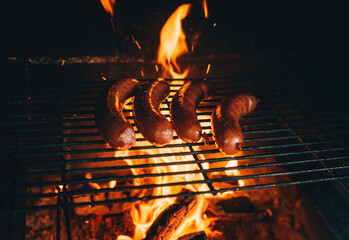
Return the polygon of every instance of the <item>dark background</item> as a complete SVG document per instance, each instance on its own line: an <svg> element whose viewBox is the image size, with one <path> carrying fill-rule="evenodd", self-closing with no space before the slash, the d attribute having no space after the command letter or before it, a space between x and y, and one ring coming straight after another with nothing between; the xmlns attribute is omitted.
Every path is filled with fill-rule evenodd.
<svg viewBox="0 0 349 240"><path fill-rule="evenodd" d="M4 42L1 56L32 57L51 56L68 57L72 56L109 56L155 58L159 42L159 35L162 26L170 15L179 5L189 1L171 0L134 1L118 0L115 9L115 16L113 20L116 26L116 33L112 28L110 17L104 10L101 3L97 0L78 0L72 1L63 0L59 1L10 1L2 6L2 29ZM201 32L198 46L192 54L203 56L229 54L277 54L281 56L302 56L303 61L316 64L320 68L325 67L337 73L345 74L347 63L347 43L348 39L347 10L344 6L335 2L310 1L207 1L210 14L209 19L205 20L200 6L201 1L194 0L194 7L190 16L184 23L189 40L192 33ZM138 41L143 49L139 50L132 40L131 35Z"/></svg>

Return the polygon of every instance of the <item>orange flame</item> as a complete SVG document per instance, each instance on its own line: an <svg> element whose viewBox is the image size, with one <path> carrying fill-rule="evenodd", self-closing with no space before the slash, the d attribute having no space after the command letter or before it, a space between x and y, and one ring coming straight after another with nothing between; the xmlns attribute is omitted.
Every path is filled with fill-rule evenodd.
<svg viewBox="0 0 349 240"><path fill-rule="evenodd" d="M151 157L138 162L131 158L130 159L124 158L124 160L131 168L132 174L136 176L143 175L154 176L152 177L141 177L133 179L133 186L155 185L160 186L164 184L179 183L183 183L204 180L202 173L188 174L179 174L178 172L187 172L199 170L199 167L195 164L186 164L195 160L194 156L188 155L183 155L179 156L172 153L184 152L188 151L187 147L181 147L179 148L158 148L137 150L137 154L142 155L166 155L166 157ZM132 239L137 240L144 239L148 230L156 219L166 208L175 203L176 198L160 198L158 199L131 203L130 214L135 227L133 236L119 236L116 240L128 240ZM227 192L216 196L210 194L198 195L196 205L192 210L191 214L186 217L177 229L175 229L167 239L176 239L183 235L194 232L201 231L205 231L208 236L215 233L210 230L210 225L215 220L208 217L204 214L207 208L210 198L216 197L223 198L231 197L233 192ZM178 194L184 190L195 192L203 192L211 190L206 184L190 184L186 185L174 184L173 185L164 187L157 187L150 189L137 189L133 194L139 198L147 196L165 196ZM228 169L220 174L229 176L240 175L240 172L236 169ZM231 160L222 164L227 167L233 168L239 165L236 160ZM115 151L115 157L125 156L131 153L128 151ZM155 165L155 167L139 168L133 168L131 167L138 164ZM219 166L211 166L205 161L202 165L204 169L214 168ZM149 146L150 143L144 141L142 142L136 142L137 146ZM172 144L183 144L182 139L174 139ZM172 83L177 86L182 82L177 80ZM141 138L140 133L136 133L136 138ZM174 162L183 162L183 164L171 164ZM239 186L243 186L243 182L239 182ZM177 175L171 173L178 173Z"/></svg>
<svg viewBox="0 0 349 240"><path fill-rule="evenodd" d="M188 47L185 41L186 37L182 29L182 25L181 21L187 16L191 8L191 4L184 4L179 7L176 10L169 18L164 25L161 31L160 36L160 44L158 54L158 62L170 73L173 78L185 78L188 73L187 69L182 73L180 73L180 68L177 63L176 59L180 56L188 52Z"/></svg>
<svg viewBox="0 0 349 240"><path fill-rule="evenodd" d="M100 0L106 12L108 12L111 16L112 18L114 14L114 13L113 9L116 2L116 0Z"/></svg>
<svg viewBox="0 0 349 240"><path fill-rule="evenodd" d="M208 18L209 14L207 5L207 1L205 0L203 0L202 5L202 6L206 20Z"/></svg>
<svg viewBox="0 0 349 240"><path fill-rule="evenodd" d="M146 159L142 159L142 163L136 162L132 158L123 160L131 167L132 174L136 176L142 175L153 176L151 177L138 177L133 179L133 186L140 186L149 185L160 186L151 189L145 188L138 189L131 193L140 198L147 196L163 196L174 195L180 193L184 190L192 192L202 192L211 190L206 184L191 184L183 185L174 183L185 183L196 181L204 180L204 176L200 173L190 174L181 174L186 172L200 170L197 164L185 164L189 161L195 161L194 157L190 155L184 155L178 156L171 153L184 152L188 152L187 146L178 148L158 148L147 150L137 150L137 154L144 155L169 155L165 157L153 157ZM157 62L174 78L185 78L190 70L187 69L182 73L177 62L178 57L188 52L188 47L186 43L186 37L182 28L182 21L189 13L192 4L183 4L175 10L163 26L160 36L160 43ZM166 208L175 203L176 198L161 198L152 200L132 203L130 207L130 214L135 227L132 236L119 235L116 240L128 240L132 239L137 240L144 239L148 230L157 218ZM204 214L208 205L208 198L214 197L211 194L197 195L195 206L192 211L171 234L167 239L176 239L181 236L190 233L198 231L204 231L208 234L211 232L209 227L211 220ZM115 157L130 155L130 151L115 151ZM224 172L227 176L239 175L239 170L228 170ZM156 167L141 168L137 167L132 168L136 164L155 165ZM206 0L203 0L203 7L206 19L208 17L208 13ZM238 162L232 159L225 167L236 167ZM203 169L208 169L212 166L206 162L202 164ZM149 142L136 142L137 146L146 146ZM173 144L183 144L181 139L174 139ZM112 188L118 183L115 181L111 181L108 186ZM172 84L177 85L183 84L183 81L175 80ZM136 132L136 138L142 138L141 134ZM210 72L210 63L207 67L206 73ZM183 162L183 164L170 164L174 162ZM220 194L216 197L224 197L226 194ZM159 71L158 67L155 63L155 71ZM169 186L163 187L159 187L164 184L169 184ZM169 114L168 111L163 111L162 114ZM88 173L85 177L91 179L91 177ZM131 109L131 105L124 107ZM144 76L143 69L140 74ZM172 96L175 92L171 92Z"/></svg>
<svg viewBox="0 0 349 240"><path fill-rule="evenodd" d="M93 189L97 189L98 190L104 188L114 188L116 186L117 182L116 180L112 180L107 183L103 184L104 183L88 182L89 186ZM91 179L91 180L93 179L92 174L88 172L88 173L85 174L85 178L87 179Z"/></svg>
<svg viewBox="0 0 349 240"><path fill-rule="evenodd" d="M147 231L159 214L175 202L176 198L161 198L159 199L152 200L145 202L136 202L132 204L130 213L135 227L133 240L144 239ZM206 225L203 219L203 215L202 211L206 209L205 205L204 196L197 196L197 202L192 214L186 218L176 230L172 232L168 239L175 239L180 236L196 231L205 230ZM168 183L187 182L195 180L204 180L203 175L199 174L189 174L167 175L149 178L138 178L134 179L134 185L139 186L149 184L160 185ZM197 165L193 164L174 165L170 164L166 166L160 166L147 169L142 168L132 168L131 170L134 175L146 174L155 174L193 171L198 169ZM152 189L151 196L163 196L177 194L186 189L193 192L210 190L204 183L202 186L196 186L190 185L184 186L178 185L167 187L159 187ZM154 158L150 158L146 160L145 164L161 164L181 161L185 162L194 160L193 156L170 156L172 157ZM171 149L167 148L165 149L160 149L144 150L143 154L157 154L172 153ZM138 193L137 197L142 197L149 194L149 190L143 190ZM125 159L126 163L131 166L135 164L134 160ZM185 147L174 150L177 152L185 151ZM182 140L176 138L175 143L181 143ZM114 154L124 154L119 151Z"/></svg>

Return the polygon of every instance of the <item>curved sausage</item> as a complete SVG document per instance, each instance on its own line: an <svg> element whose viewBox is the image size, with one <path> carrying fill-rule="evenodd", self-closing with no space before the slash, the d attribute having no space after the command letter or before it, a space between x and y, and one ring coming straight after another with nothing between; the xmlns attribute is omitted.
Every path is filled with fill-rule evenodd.
<svg viewBox="0 0 349 240"><path fill-rule="evenodd" d="M252 112L255 108L257 104L257 100L255 96L249 93L245 93L227 97L218 105L212 113L211 122L213 132L213 136L215 140L216 145L221 152L228 154L234 154L241 150L243 141L243 137L239 123L239 118L243 116Z"/></svg>
<svg viewBox="0 0 349 240"><path fill-rule="evenodd" d="M204 80L195 80L186 83L180 88L174 96L171 103L170 114L173 124L179 138L188 143L193 143L199 141L202 135L202 128L197 118L196 109L199 103L203 100L212 97L215 91L215 89L211 82Z"/></svg>
<svg viewBox="0 0 349 240"><path fill-rule="evenodd" d="M170 87L167 81L163 79L159 79L147 83L143 86L142 91L137 94L134 100L133 112L136 125L139 131L144 137L149 142L156 146L162 146L167 144L171 142L173 138L173 129L171 123L167 120L165 116L161 114L160 109L160 105L166 98L170 92Z"/></svg>
<svg viewBox="0 0 349 240"><path fill-rule="evenodd" d="M98 129L104 140L110 144L114 148L118 150L126 150L130 148L136 141L135 137L135 133L131 124L127 120L123 113L123 108L126 102L126 100L134 96L140 89L140 83L135 79L127 78L116 81L102 92L97 100L95 107L95 119L96 125Z"/></svg>

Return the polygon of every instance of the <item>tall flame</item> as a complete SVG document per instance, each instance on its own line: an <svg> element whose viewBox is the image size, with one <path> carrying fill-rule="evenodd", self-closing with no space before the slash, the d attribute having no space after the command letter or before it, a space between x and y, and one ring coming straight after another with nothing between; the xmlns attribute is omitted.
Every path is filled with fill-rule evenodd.
<svg viewBox="0 0 349 240"><path fill-rule="evenodd" d="M114 14L113 8L116 2L116 0L100 0L106 12L108 12L111 16L112 18Z"/></svg>
<svg viewBox="0 0 349 240"><path fill-rule="evenodd" d="M185 152L189 151L186 146L178 148L155 148L148 150L137 150L137 154L153 156L165 155L165 157L152 157L144 159L140 162L135 162L133 158L123 160L131 167L132 174L139 177L133 179L134 186L140 186L130 195L141 198L148 196L164 196L175 195L184 191L195 192L203 192L211 190L207 184L186 184L195 181L201 181L205 178L202 173L196 173L194 172L200 170L197 164L189 164L186 162L192 162L196 160L192 155L183 155L179 156L172 153ZM188 47L186 43L186 37L182 28L182 20L188 15L192 5L190 4L183 4L175 10L163 26L160 36L160 43L157 60L172 77L176 79L186 77L188 73L188 68L182 73L177 62L178 57L188 52ZM130 215L135 226L132 239L136 240L145 239L148 230L160 214L171 205L175 203L176 198L160 198L152 200L131 203ZM207 197L214 197L208 194L204 195L198 195L194 206L190 213L172 233L166 239L176 239L181 236L190 233L200 231L210 232L209 224L211 220L205 218L204 214L208 205ZM130 154L130 151L116 151L114 156L124 156ZM240 174L238 170L231 170L224 173L229 176ZM135 164L155 165L155 167L147 167L143 168L135 167ZM203 6L205 17L208 17L207 4L204 0ZM131 237L123 235L118 237L117 240L130 240ZM237 166L237 162L233 161L228 164L228 168ZM173 144L183 144L181 139L174 139ZM184 81L174 80L173 85L181 85ZM150 143L144 142L137 142L137 146L146 145ZM202 165L204 169L211 168L207 162ZM141 188L148 185L159 186L152 188ZM117 182L110 182L108 186L112 187ZM131 110L131 106L126 105L125 108ZM138 132L136 138L143 137ZM162 114L169 114L168 111L163 111ZM165 187L160 187L165 184L169 184ZM155 65L157 72L159 66ZM172 96L175 92L171 92Z"/></svg>
<svg viewBox="0 0 349 240"><path fill-rule="evenodd" d="M191 4L184 4L179 7L176 10L169 18L164 25L161 31L160 36L160 44L158 54L158 62L170 73L172 77L177 79L186 77L188 73L188 68L182 74L179 65L176 60L180 56L188 52L188 47L185 40L186 38L182 28L182 21L188 14L191 8Z"/></svg>

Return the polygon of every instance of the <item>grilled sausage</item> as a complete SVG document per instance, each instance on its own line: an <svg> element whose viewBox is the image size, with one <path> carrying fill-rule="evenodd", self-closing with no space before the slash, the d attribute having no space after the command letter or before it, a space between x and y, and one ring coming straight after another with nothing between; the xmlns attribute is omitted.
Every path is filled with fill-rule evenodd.
<svg viewBox="0 0 349 240"><path fill-rule="evenodd" d="M127 78L116 81L105 89L100 95L96 102L95 111L95 119L96 125L98 129L104 140L110 144L114 148L118 150L126 150L130 148L135 142L135 133L132 126L127 120L123 113L123 108L127 100L135 95L140 89L140 83L135 79Z"/></svg>
<svg viewBox="0 0 349 240"><path fill-rule="evenodd" d="M202 128L197 118L196 109L198 105L201 101L210 97L214 94L215 90L214 86L209 81L205 80L196 80L185 83L177 92L174 96L171 103L170 113L172 122L178 136L184 141L188 143L193 143L199 141L201 137L202 133Z"/></svg>
<svg viewBox="0 0 349 240"><path fill-rule="evenodd" d="M167 81L163 79L159 79L154 81L146 83L143 87L141 91L137 94L134 100L134 104L133 109L135 121L137 127L139 131L144 137L147 140L151 143L156 146L162 146L167 144L171 142L173 138L173 128L170 122L166 118L160 111L160 105L166 98L170 94L170 89L169 85Z"/></svg>
<svg viewBox="0 0 349 240"><path fill-rule="evenodd" d="M239 123L239 118L243 116L252 112L255 108L257 104L257 100L255 96L249 93L245 93L232 96L226 97L219 105L218 104L212 114L211 121L212 128L215 141L216 145L221 152L228 154L234 154L241 150L243 141L243 137Z"/></svg>

